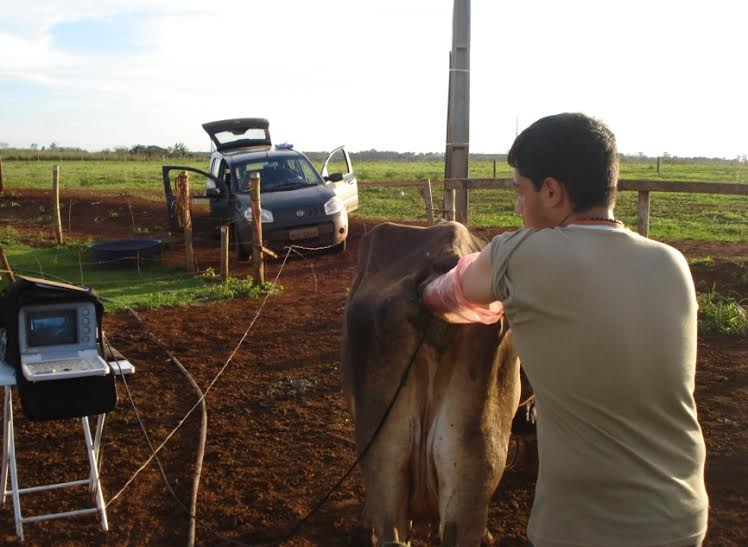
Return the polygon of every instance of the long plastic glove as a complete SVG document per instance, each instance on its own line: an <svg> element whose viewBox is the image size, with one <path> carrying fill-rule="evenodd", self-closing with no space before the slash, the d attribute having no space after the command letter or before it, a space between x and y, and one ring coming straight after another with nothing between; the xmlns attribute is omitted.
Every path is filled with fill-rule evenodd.
<svg viewBox="0 0 748 547"><path fill-rule="evenodd" d="M477 259L480 253L476 252L460 258L456 266L444 274L436 278L427 284L423 292L423 301L426 307L438 317L450 323L474 323L493 324L500 320L504 312L503 305L498 300L488 305L475 304L468 301L465 297L462 287L462 276L469 265Z"/></svg>

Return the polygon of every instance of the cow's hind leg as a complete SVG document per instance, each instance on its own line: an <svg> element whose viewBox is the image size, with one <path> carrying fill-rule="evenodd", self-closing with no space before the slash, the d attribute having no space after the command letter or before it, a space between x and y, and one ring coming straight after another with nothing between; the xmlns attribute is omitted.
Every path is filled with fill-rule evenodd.
<svg viewBox="0 0 748 547"><path fill-rule="evenodd" d="M490 541L490 536L486 530L489 503L503 472L506 454L499 436L492 431L483 431L465 427L460 434L447 434L442 439L442 444L437 448L435 461L439 482L439 507L441 546L446 547L477 547Z"/></svg>
<svg viewBox="0 0 748 547"><path fill-rule="evenodd" d="M362 524L373 528L379 545L386 541L393 541L396 533L401 541L405 541L408 535L409 527L408 505L410 493L409 471L411 446L411 435L409 427L402 427L402 424L408 424L409 420L397 416L396 407L363 461L362 469L366 492L366 498L361 520Z"/></svg>
<svg viewBox="0 0 748 547"><path fill-rule="evenodd" d="M375 455L378 463L364 466L364 477L366 489L366 500L364 508L362 522L371 523L378 543L395 540L396 536L401 540L405 540L408 535L409 522L407 510L409 494L407 476L407 463L406 454L391 448L382 447Z"/></svg>

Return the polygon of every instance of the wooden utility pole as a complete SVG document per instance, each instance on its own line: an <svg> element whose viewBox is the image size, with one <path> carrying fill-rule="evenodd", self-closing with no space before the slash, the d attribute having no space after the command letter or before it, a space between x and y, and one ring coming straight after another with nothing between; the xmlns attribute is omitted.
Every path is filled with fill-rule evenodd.
<svg viewBox="0 0 748 547"><path fill-rule="evenodd" d="M63 241L60 209L59 166L55 165L52 172L52 183L53 199L52 206L53 212L52 221L54 225L55 237L57 245L61 245Z"/></svg>
<svg viewBox="0 0 748 547"><path fill-rule="evenodd" d="M229 225L221 225L221 251L220 274L223 281L226 281L229 275L229 237L230 239Z"/></svg>
<svg viewBox="0 0 748 547"><path fill-rule="evenodd" d="M259 173L253 172L250 176L250 193L252 213L253 238L252 245L252 264L255 281L261 284L265 282L262 231L260 194L261 184Z"/></svg>
<svg viewBox="0 0 748 547"><path fill-rule="evenodd" d="M470 96L469 89L470 77L470 19L471 5L470 0L454 0L452 46L450 65L446 153L445 158L445 179L464 179L468 177L469 143L469 108ZM467 220L468 196L468 187L464 186L454 193L454 204L449 203L449 194L445 193L444 208L447 212L454 206L457 221L466 224Z"/></svg>
<svg viewBox="0 0 748 547"><path fill-rule="evenodd" d="M425 180L427 181L423 181L422 194L425 204L426 211L427 221L429 225L434 225L434 216L432 196L432 191L430 179Z"/></svg>
<svg viewBox="0 0 748 547"><path fill-rule="evenodd" d="M183 228L185 247L185 258L187 271L191 273L195 271L195 266L193 246L192 227L190 205L189 175L186 171L182 171L177 178L177 212L179 225Z"/></svg>

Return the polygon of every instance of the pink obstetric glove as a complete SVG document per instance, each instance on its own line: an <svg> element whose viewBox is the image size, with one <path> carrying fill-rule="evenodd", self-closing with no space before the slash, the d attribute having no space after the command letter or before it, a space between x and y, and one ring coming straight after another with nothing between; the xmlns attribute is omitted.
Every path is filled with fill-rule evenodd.
<svg viewBox="0 0 748 547"><path fill-rule="evenodd" d="M487 306L469 302L465 297L462 287L462 276L469 265L477 259L480 253L476 252L462 257L454 268L428 283L423 292L423 301L426 307L438 317L450 323L474 323L493 324L500 320L504 312L502 303L498 301L493 302Z"/></svg>

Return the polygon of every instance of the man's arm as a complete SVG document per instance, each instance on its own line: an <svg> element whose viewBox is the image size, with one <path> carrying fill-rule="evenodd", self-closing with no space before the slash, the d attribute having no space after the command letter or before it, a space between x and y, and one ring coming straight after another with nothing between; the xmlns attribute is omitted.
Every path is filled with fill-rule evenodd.
<svg viewBox="0 0 748 547"><path fill-rule="evenodd" d="M425 288L423 294L423 302L428 309L443 320L453 323L470 323L477 322L489 324L497 322L503 314L503 308L500 302L494 301L491 288L491 270L490 247L486 247L481 253L475 253L461 257L457 265L446 273L430 282Z"/></svg>
<svg viewBox="0 0 748 547"><path fill-rule="evenodd" d="M468 266L464 272L461 279L463 293L466 299L470 302L476 304L489 304L497 300L493 295L492 280L491 253L491 246L487 245L480 253L477 259Z"/></svg>

